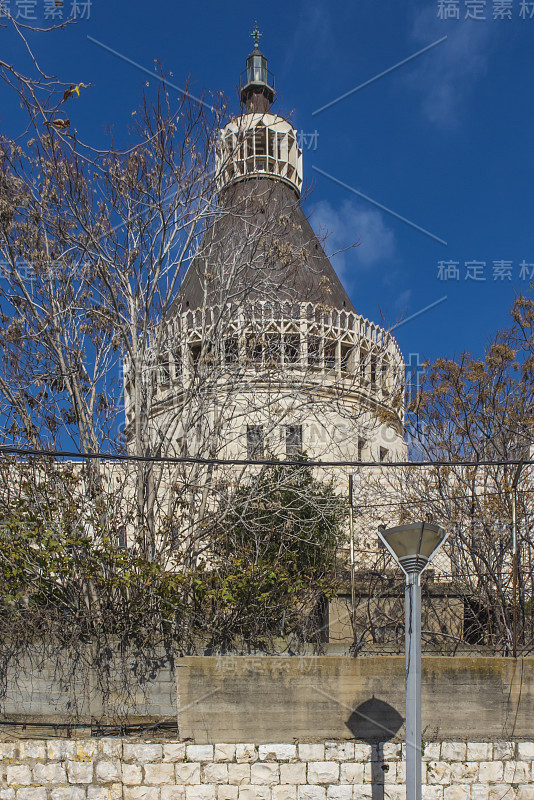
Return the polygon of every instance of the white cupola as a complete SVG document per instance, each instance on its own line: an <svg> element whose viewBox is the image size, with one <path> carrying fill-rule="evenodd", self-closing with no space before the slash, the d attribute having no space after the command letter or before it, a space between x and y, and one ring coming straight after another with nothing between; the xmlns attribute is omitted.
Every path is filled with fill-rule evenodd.
<svg viewBox="0 0 534 800"><path fill-rule="evenodd" d="M245 113L232 119L221 131L216 165L220 189L232 183L252 177L273 177L290 184L299 198L302 187L302 153L297 142L297 131L285 118L271 113L270 108L274 98L274 77L267 67L267 58L259 51L258 40L261 35L256 26L252 34L255 40L254 50L247 56L246 67L240 78L240 98L245 107Z"/></svg>

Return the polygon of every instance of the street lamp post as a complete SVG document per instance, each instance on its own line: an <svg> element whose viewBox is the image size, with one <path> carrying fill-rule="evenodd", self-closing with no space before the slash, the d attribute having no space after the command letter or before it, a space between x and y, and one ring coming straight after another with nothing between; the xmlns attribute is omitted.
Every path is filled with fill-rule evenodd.
<svg viewBox="0 0 534 800"><path fill-rule="evenodd" d="M440 526L428 523L412 523L387 529L383 526L379 526L379 537L398 563L406 576L405 597L405 642L406 718L405 722L406 736L406 800L421 800L421 588L420 577L421 573L444 542L448 535Z"/></svg>

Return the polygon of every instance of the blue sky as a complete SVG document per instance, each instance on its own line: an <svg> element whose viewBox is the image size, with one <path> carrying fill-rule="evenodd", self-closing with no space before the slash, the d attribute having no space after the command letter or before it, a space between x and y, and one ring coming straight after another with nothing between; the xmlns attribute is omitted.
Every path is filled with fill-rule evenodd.
<svg viewBox="0 0 534 800"><path fill-rule="evenodd" d="M360 246L333 258L357 311L378 322L382 315L389 326L412 316L395 331L405 356L419 352L422 357L451 356L465 349L478 354L498 327L506 324L514 295L530 286L527 277L534 268L532 209L534 150L532 143L534 51L534 4L518 0L460 0L456 2L379 0L283 2L272 0L267 4L199 2L186 4L161 0L158 4L92 1L89 16L63 31L31 38L43 67L65 80L93 84L68 111L83 137L103 145L110 127L117 142L126 141L132 113L149 76L126 59L152 72L157 58L179 88L191 76L190 91L223 90L238 110L236 83L252 44L249 34L256 18L263 35L261 46L276 77L278 95L275 107L308 136L304 151L304 178L312 192L305 205L315 229L331 232L326 247L332 252L360 240ZM18 111L3 87L0 91L0 126L10 134L17 132ZM448 280L439 279L439 261L458 262L458 280L453 262ZM35 17L43 22L47 0L35 0ZM369 84L316 114L319 109L369 80ZM25 56L18 45L8 53L22 65ZM476 7L487 19L464 19ZM92 37L121 55L114 55L87 38ZM71 13L72 0L64 0L64 17ZM484 275L484 282L466 278L467 273ZM12 14L24 2L11 0ZM6 36L2 53L14 43ZM466 261L480 264L467 270Z"/></svg>

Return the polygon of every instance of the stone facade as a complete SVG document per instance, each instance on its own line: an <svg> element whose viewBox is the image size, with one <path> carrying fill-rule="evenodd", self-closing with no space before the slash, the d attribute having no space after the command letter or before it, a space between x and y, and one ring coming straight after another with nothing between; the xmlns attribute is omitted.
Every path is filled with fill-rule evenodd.
<svg viewBox="0 0 534 800"><path fill-rule="evenodd" d="M372 800L377 797L387 800L402 800L405 796L405 744L385 743L378 747L362 743L344 742L254 744L250 743L203 745L167 740L151 742L121 738L63 739L0 742L0 800ZM423 800L534 800L534 742L431 742L423 746Z"/></svg>

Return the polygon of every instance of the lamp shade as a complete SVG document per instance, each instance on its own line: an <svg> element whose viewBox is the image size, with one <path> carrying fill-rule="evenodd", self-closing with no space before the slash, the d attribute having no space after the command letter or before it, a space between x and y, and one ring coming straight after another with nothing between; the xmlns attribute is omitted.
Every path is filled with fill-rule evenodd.
<svg viewBox="0 0 534 800"><path fill-rule="evenodd" d="M399 564L405 573L419 573L423 570L439 548L444 542L449 534L438 525L430 523L412 523L389 528L379 528L379 534L380 538Z"/></svg>

